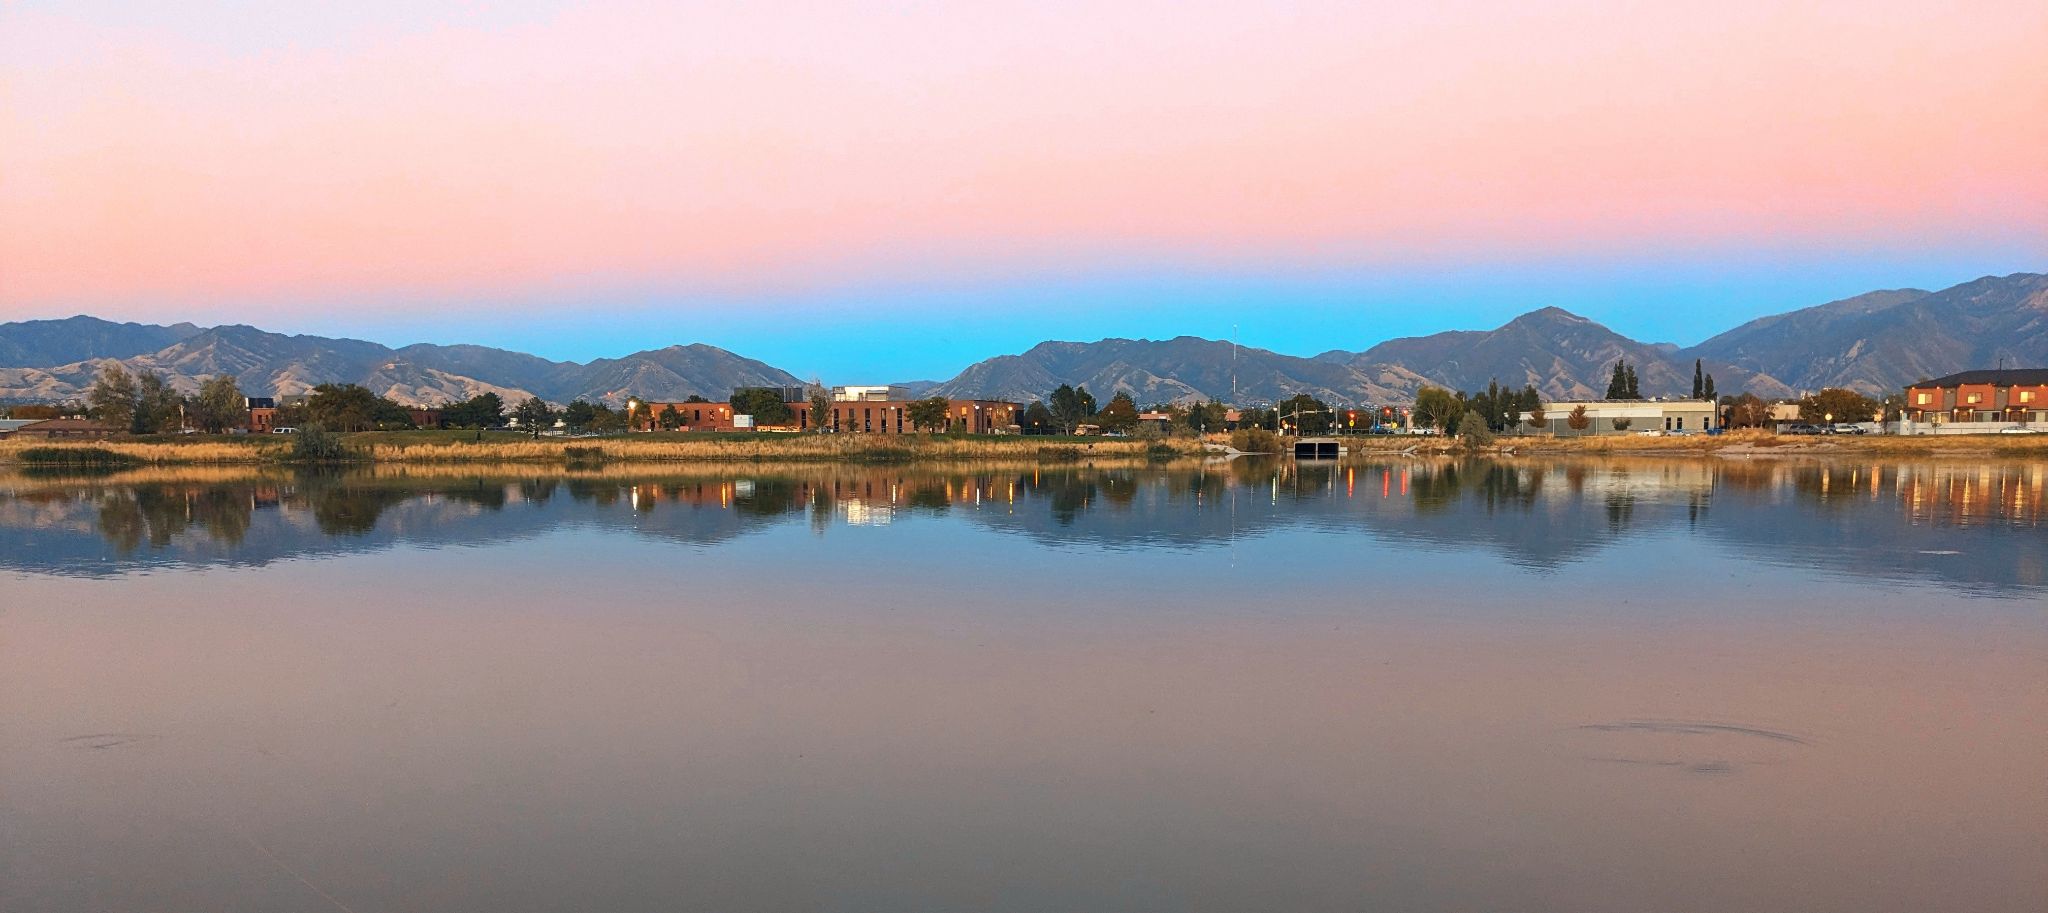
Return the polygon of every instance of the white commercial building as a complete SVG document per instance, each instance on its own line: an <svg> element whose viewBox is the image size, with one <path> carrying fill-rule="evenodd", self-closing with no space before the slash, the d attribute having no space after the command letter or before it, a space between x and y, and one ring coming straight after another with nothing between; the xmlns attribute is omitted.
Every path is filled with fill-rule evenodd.
<svg viewBox="0 0 2048 913"><path fill-rule="evenodd" d="M1532 423L1532 412L1523 412L1520 417L1525 428L1534 425L1537 432L1565 436L1624 434L1646 432L1702 432L1717 427L1717 405L1709 400L1603 400L1587 401L1546 402L1542 405L1543 421ZM1570 426L1571 416L1582 407L1590 424L1583 431Z"/></svg>
<svg viewBox="0 0 2048 913"><path fill-rule="evenodd" d="M889 385L846 385L832 388L831 395L832 400L838 402L884 402L905 401L911 398L905 388Z"/></svg>

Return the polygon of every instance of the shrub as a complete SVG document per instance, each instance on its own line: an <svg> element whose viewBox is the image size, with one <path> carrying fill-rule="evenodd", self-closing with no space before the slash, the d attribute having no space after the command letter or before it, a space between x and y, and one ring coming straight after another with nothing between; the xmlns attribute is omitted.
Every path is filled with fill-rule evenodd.
<svg viewBox="0 0 2048 913"><path fill-rule="evenodd" d="M141 464L141 459L101 447L31 447L20 451L19 458L24 464L41 467L87 468L126 467Z"/></svg>
<svg viewBox="0 0 2048 913"><path fill-rule="evenodd" d="M301 462L331 462L345 459L349 455L340 435L316 424L303 426L294 437L290 459Z"/></svg>
<svg viewBox="0 0 2048 913"><path fill-rule="evenodd" d="M605 453L602 447L596 446L568 446L563 449L564 457L570 462L602 462L605 458Z"/></svg>
<svg viewBox="0 0 2048 913"><path fill-rule="evenodd" d="M1253 427L1254 428L1240 428L1231 434L1230 446L1239 451L1247 453L1278 453L1282 451L1283 445L1278 435L1266 429Z"/></svg>
<svg viewBox="0 0 2048 913"><path fill-rule="evenodd" d="M1476 411L1468 411L1458 421L1458 437L1463 446L1470 449L1477 449L1493 445L1495 438L1493 432L1488 428L1485 419Z"/></svg>

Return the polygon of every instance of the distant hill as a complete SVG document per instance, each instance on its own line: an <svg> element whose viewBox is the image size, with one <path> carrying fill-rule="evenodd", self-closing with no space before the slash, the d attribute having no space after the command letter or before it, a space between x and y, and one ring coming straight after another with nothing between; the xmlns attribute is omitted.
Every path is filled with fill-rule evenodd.
<svg viewBox="0 0 2048 913"><path fill-rule="evenodd" d="M1894 392L1913 381L1974 367L2048 365L2048 275L2017 274L1979 279L1937 292L1908 289L1882 291L1753 321L1691 348L1632 340L1594 321L1554 306L1536 309L1492 330L1461 330L1386 341L1362 351L1332 350L1306 360L1261 350L1237 349L1238 401L1275 400L1300 391L1339 401L1397 402L1409 400L1424 383L1471 391L1496 380L1509 387L1533 385L1548 398L1581 398L1602 396L1615 361L1624 358L1637 367L1640 391L1647 396L1689 395L1695 358L1715 379L1718 393L1751 392L1770 398L1791 397L1832 385L1879 395ZM950 396L991 395L1022 399L1042 396L1061 383L1086 384L1099 400L1125 389L1141 402L1229 397L1230 345L1222 342L1184 337L1161 342L1120 339L1042 344L1024 353L981 361L938 388Z"/></svg>
<svg viewBox="0 0 2048 913"><path fill-rule="evenodd" d="M361 340L271 333L248 326L196 327L154 327L75 318L71 320L0 324L0 350L88 355L59 363L0 368L0 399L59 400L82 396L106 361L163 374L180 390L193 391L205 377L229 373L251 394L293 395L328 382L356 383L403 403L433 404L493 391L511 402L535 395L561 403L583 396L618 404L633 396L655 400L678 400L694 395L723 399L734 386L800 383L786 371L707 345L676 346L583 364L551 361L526 354L472 345L417 345L396 349ZM72 324L83 332L81 339L64 344L52 338L48 324ZM169 343L137 353L132 349L163 338Z"/></svg>
<svg viewBox="0 0 2048 913"><path fill-rule="evenodd" d="M1460 390L1483 389L1491 380L1516 389L1533 384L1544 396L1556 399L1597 398L1605 394L1614 364L1623 358L1636 367L1640 391L1644 396L1677 396L1691 393L1692 359L1675 359L1670 347L1637 342L1591 320L1554 306L1529 312L1491 331L1458 331L1391 340L1349 357L1345 363L1368 375L1413 374L1434 384ZM1737 378L1727 365L1707 365L1716 374L1717 388L1736 390L1747 377ZM1776 396L1787 392L1773 387L1758 393Z"/></svg>
<svg viewBox="0 0 2048 913"><path fill-rule="evenodd" d="M2048 275L2022 273L2001 277L1986 277L1936 292L1906 289L1877 292L1751 321L1680 354L1731 363L1758 377L1768 377L1793 390L1845 387L1872 394L1893 393L1912 382L1972 368L2007 366L2048 366Z"/></svg>
<svg viewBox="0 0 2048 913"><path fill-rule="evenodd" d="M1407 378L1396 378L1397 385L1383 385L1348 366L1184 335L1170 340L1107 339L1096 342L1044 342L1019 355L1000 356L977 363L932 391L950 397L983 397L1025 401L1043 397L1062 383L1085 386L1103 403L1117 391L1129 392L1141 405L1169 401L1218 400L1240 402L1273 401L1304 392L1330 402L1401 398Z"/></svg>
<svg viewBox="0 0 2048 913"><path fill-rule="evenodd" d="M188 323L165 326L113 322L82 315L64 319L27 321L0 325L0 368L42 368L101 358L125 358L153 352L201 332L201 328Z"/></svg>
<svg viewBox="0 0 2048 913"><path fill-rule="evenodd" d="M1720 390L1783 398L1833 385L1884 395L1922 378L1999 365L2048 367L2048 276L2023 273L1975 280L1942 290L1890 289L1755 320L1689 348L1639 342L1559 307L1541 307L1492 330L1461 330L1384 341L1362 351L1334 350L1307 358L1194 337L1049 342L973 364L950 380L907 382L914 394L1034 400L1063 383L1087 386L1101 403L1121 389L1143 404L1170 401L1276 401L1301 392L1340 403L1409 401L1425 383L1470 390L1496 380L1509 387L1533 385L1550 398L1599 397L1617 358L1634 363L1645 396L1689 394L1694 360L1700 359ZM788 372L710 345L678 345L580 364L483 346L418 344L396 349L360 340L281 335L251 327L123 324L83 317L0 324L0 399L57 400L81 396L105 359L164 373L183 390L216 373L233 373L250 392L292 394L325 382L355 382L404 402L433 403L491 391L513 400L534 394L559 403L582 397L620 404L626 399L677 400L694 394L720 400L735 386L801 384Z"/></svg>

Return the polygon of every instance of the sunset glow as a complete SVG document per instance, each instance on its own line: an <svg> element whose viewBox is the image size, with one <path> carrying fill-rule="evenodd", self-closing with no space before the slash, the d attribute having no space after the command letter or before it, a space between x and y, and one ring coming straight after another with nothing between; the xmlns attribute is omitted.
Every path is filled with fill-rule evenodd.
<svg viewBox="0 0 2048 913"><path fill-rule="evenodd" d="M126 319L235 321L405 337L453 314L537 313L571 302L660 315L676 328L747 305L840 319L887 288L915 294L1090 281L1177 285L1192 275L1230 273L1276 294L1313 277L1439 274L1438 292L1560 263L1726 262L1731 272L1855 261L1842 293L1913 282L1931 262L1996 272L2040 267L2048 244L2048 6L2040 3L1729 4L1681 13L1661 4L911 4L491 4L423 14L411 4L354 4L326 13L259 3L150 7L25 2L0 14L0 320L89 312ZM1026 336L1089 334L1034 326ZM422 301L450 309L423 319Z"/></svg>

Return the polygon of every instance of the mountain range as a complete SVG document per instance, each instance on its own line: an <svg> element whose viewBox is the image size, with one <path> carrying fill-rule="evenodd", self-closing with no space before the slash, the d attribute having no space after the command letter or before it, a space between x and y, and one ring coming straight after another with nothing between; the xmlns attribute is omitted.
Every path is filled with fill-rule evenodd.
<svg viewBox="0 0 2048 913"><path fill-rule="evenodd" d="M1120 389L1145 404L1173 400L1272 401L1303 392L1334 402L1403 402L1426 383L1458 389L1531 385L1553 399L1599 397L1618 358L1634 364L1645 396L1689 394L1694 360L1715 376L1717 390L1781 398L1835 385L1881 396L1916 380L1977 367L2048 365L2048 275L2020 273L1974 280L1943 290L1889 289L1751 321L1691 347L1640 342L1558 307L1540 307L1491 330L1461 330L1389 340L1359 351L1334 350L1307 358L1188 336L1162 340L1051 341L975 363L950 380L906 382L919 394L1029 401L1064 383L1087 386L1101 402ZM360 340L276 334L251 327L119 323L83 316L0 324L0 399L54 401L80 397L107 360L163 374L187 391L211 374L230 373L251 393L295 394L323 382L352 382L405 403L434 403L491 391L513 401L533 394L559 403L582 397L621 404L628 396L664 402L696 395L722 400L734 386L801 384L788 371L705 344L677 345L579 364L484 346L419 344L395 348Z"/></svg>

